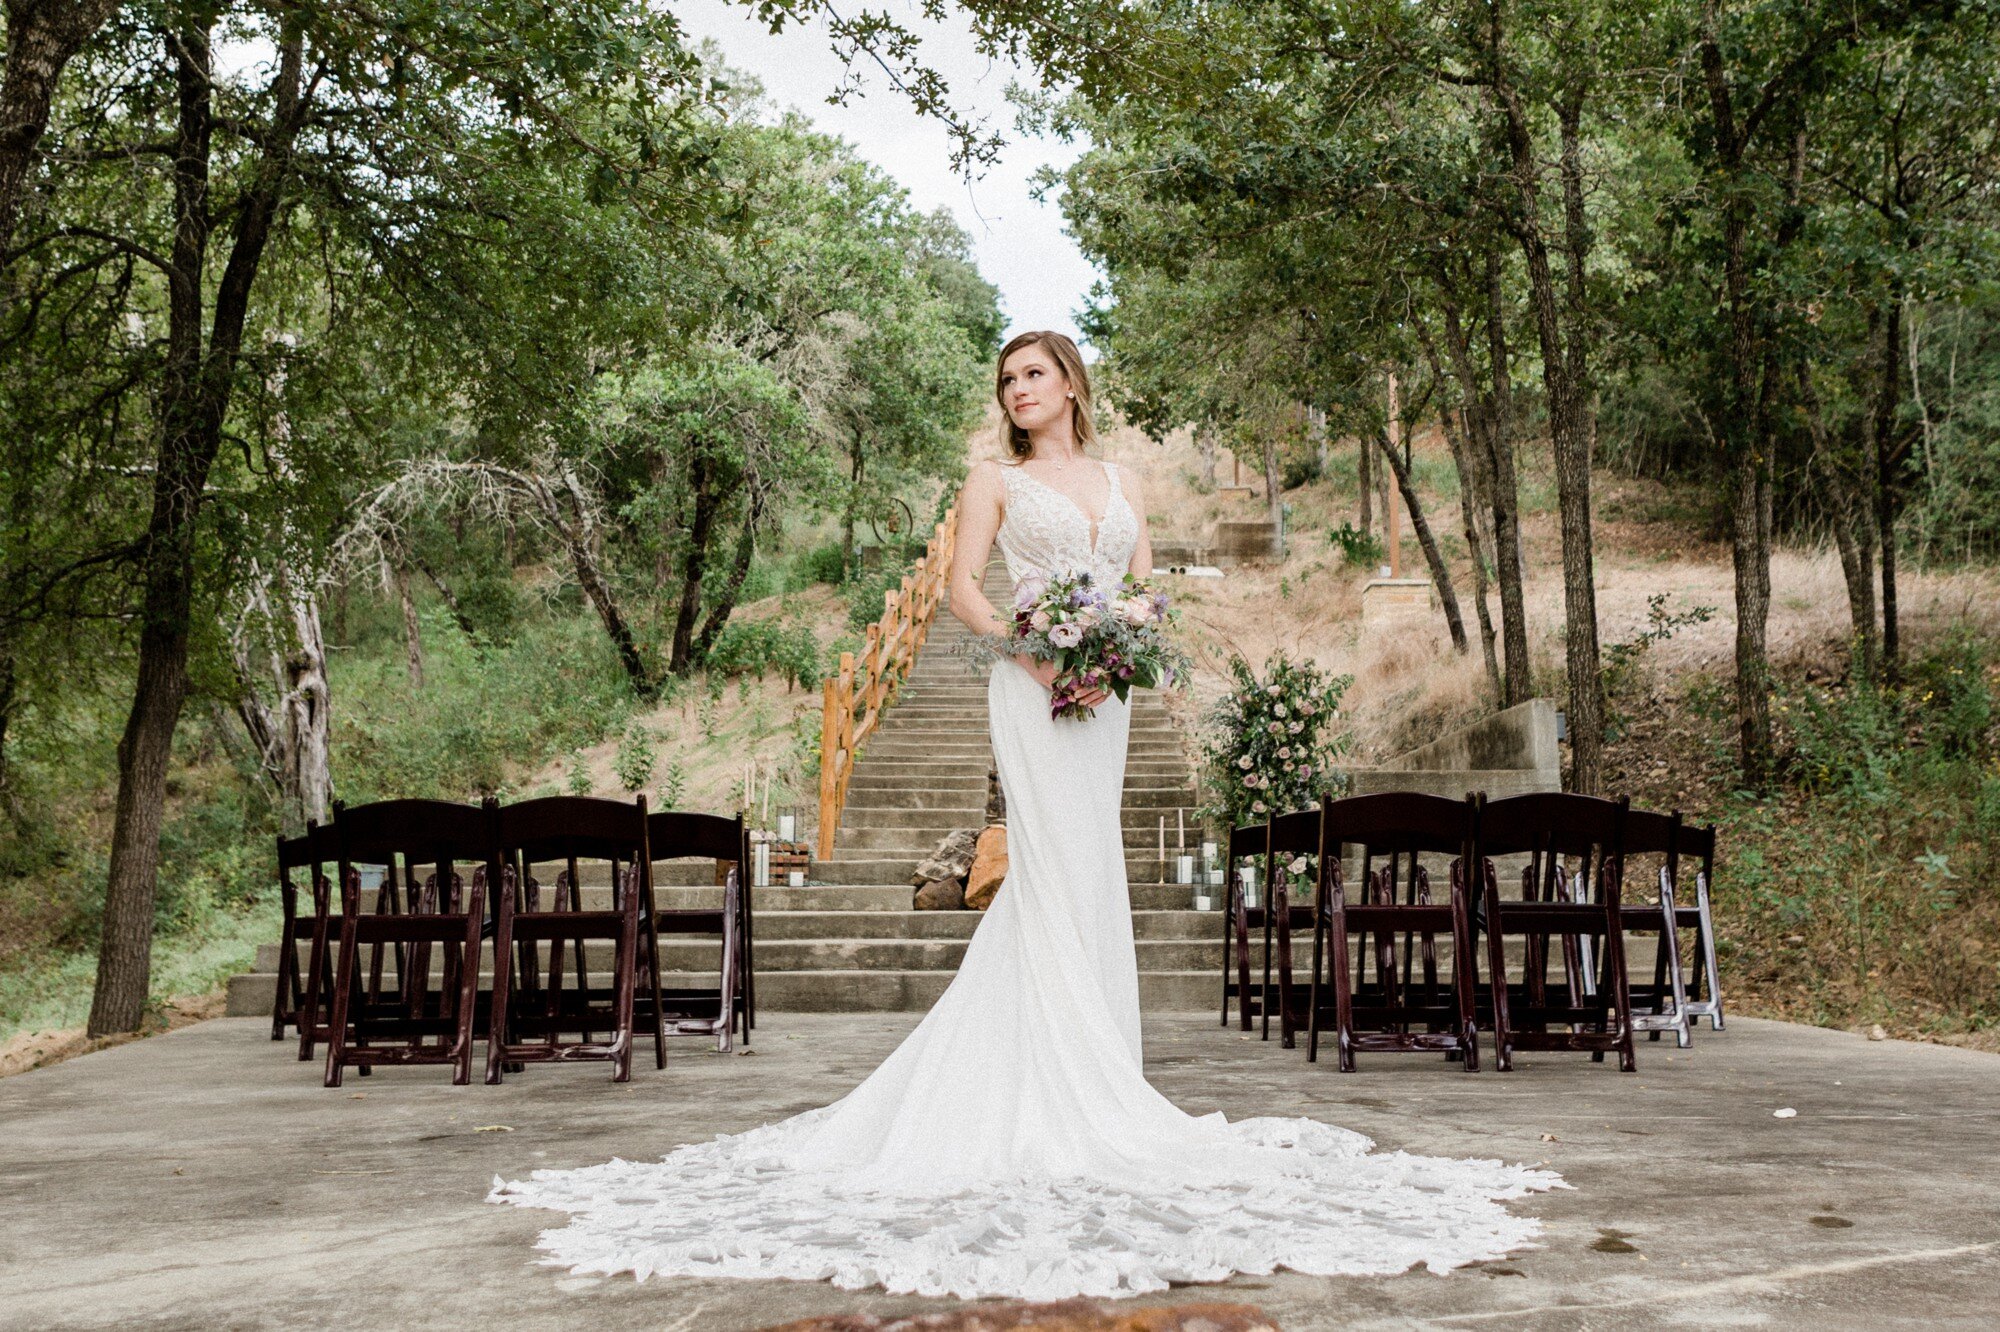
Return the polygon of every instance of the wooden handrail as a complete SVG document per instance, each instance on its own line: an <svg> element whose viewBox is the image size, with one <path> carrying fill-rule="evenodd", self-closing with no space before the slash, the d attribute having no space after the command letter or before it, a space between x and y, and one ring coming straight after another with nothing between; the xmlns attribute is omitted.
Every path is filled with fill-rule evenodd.
<svg viewBox="0 0 2000 1332"><path fill-rule="evenodd" d="M853 653L842 653L837 671L824 684L819 798L818 859L831 858L857 751L874 731L913 664L946 591L955 544L956 506L946 511L910 574L903 576L899 588L886 592L883 615L866 629L859 662Z"/></svg>

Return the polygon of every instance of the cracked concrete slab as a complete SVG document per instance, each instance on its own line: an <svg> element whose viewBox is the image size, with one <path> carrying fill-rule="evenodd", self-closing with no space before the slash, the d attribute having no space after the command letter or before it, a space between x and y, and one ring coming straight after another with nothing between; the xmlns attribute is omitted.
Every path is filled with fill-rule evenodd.
<svg viewBox="0 0 2000 1332"><path fill-rule="evenodd" d="M600 1066L534 1067L500 1087L451 1088L442 1070L385 1070L331 1092L256 1020L217 1020L0 1082L0 1328L623 1327L735 1332L820 1314L931 1312L952 1303L794 1282L582 1278L535 1263L534 1233L557 1217L483 1202L494 1174L659 1155L679 1143L749 1127L834 1099L880 1062L921 1014L767 1014L750 1055L717 1056L692 1041L674 1045L664 1074L644 1067L622 1088ZM1575 1056L1529 1055L1511 1075L1467 1075L1431 1056L1373 1056L1353 1076L1218 1025L1213 1014L1150 1014L1145 1019L1149 1078L1189 1112L1310 1115L1366 1132L1385 1148L1550 1163L1576 1187L1514 1204L1544 1220L1541 1246L1442 1277L1419 1271L1392 1278L1317 1278L1282 1272L1142 1296L1135 1304L1226 1301L1258 1305L1289 1332L1337 1328L1994 1328L2000 1315L2000 1057L1740 1018L1685 1052L1643 1044L1636 1076Z"/></svg>

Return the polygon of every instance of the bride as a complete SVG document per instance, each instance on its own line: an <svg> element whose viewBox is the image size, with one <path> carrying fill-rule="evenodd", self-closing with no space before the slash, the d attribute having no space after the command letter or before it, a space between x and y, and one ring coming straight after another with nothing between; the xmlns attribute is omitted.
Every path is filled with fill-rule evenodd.
<svg viewBox="0 0 2000 1332"><path fill-rule="evenodd" d="M1005 624L977 587L996 536L1013 578L1083 567L1104 581L1152 570L1137 479L1085 453L1093 439L1088 372L1069 337L1034 331L1007 344L997 370L1006 459L974 467L962 493L950 609L1000 655L989 680L989 723L1009 820L1009 871L947 990L902 1044L845 1097L786 1120L677 1149L660 1161L538 1171L527 1181L494 1184L495 1200L570 1212L570 1224L540 1237L550 1260L580 1273L826 1279L843 1288L964 1297L1115 1297L1284 1267L1311 1274L1397 1274L1421 1262L1434 1271L1500 1255L1528 1241L1539 1227L1500 1203L1561 1182L1552 1174L1493 1162L1375 1153L1362 1135L1306 1118L1189 1116L1154 1089L1143 1076L1137 972L1120 815L1130 707L1100 695L1093 718L1050 720L1051 667L999 648Z"/></svg>

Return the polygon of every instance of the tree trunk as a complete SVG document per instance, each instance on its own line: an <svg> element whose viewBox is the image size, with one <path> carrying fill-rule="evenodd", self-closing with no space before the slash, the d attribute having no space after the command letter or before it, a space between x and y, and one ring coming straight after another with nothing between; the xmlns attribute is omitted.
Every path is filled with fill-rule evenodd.
<svg viewBox="0 0 2000 1332"><path fill-rule="evenodd" d="M419 618L412 593L408 571L403 562L399 559L393 567L392 579L399 605L404 628L408 674L412 689L419 690L424 686L424 665Z"/></svg>
<svg viewBox="0 0 2000 1332"><path fill-rule="evenodd" d="M1462 655L1470 650L1459 605L1449 571L1425 515L1421 501L1414 486L1409 464L1391 445L1386 435L1377 433L1376 442L1394 477L1438 591L1454 648Z"/></svg>
<svg viewBox="0 0 2000 1332"><path fill-rule="evenodd" d="M1879 667L1872 543L1867 539L1872 523L1871 507L1847 478L1843 477L1833 457L1833 449L1809 366L1798 366L1800 396L1812 441L1812 474L1818 479L1841 562L1848 596L1856 657L1849 674L1873 680Z"/></svg>
<svg viewBox="0 0 2000 1332"><path fill-rule="evenodd" d="M715 603L705 620L695 643L694 654L697 659L705 659L715 639L731 615L754 557L756 525L761 512L761 505L753 480L746 503L745 516L728 576Z"/></svg>
<svg viewBox="0 0 2000 1332"><path fill-rule="evenodd" d="M1511 391L1511 356L1506 335L1503 275L1497 245L1489 245L1484 256L1488 358L1492 388L1491 409L1485 413L1496 566L1502 613L1502 636L1506 669L1504 703L1511 707L1527 701L1533 694L1532 665L1529 651L1525 607L1525 557L1520 532L1518 486L1514 438L1515 416Z"/></svg>
<svg viewBox="0 0 2000 1332"><path fill-rule="evenodd" d="M689 549L684 563L681 592L673 636L669 668L675 675L684 675L691 670L694 660L694 643L716 504L710 492L711 480L706 460L698 444L689 461L689 477L693 514L689 532Z"/></svg>
<svg viewBox="0 0 2000 1332"><path fill-rule="evenodd" d="M1556 494L1562 522L1562 609L1564 613L1564 651L1570 685L1570 789L1595 795L1604 781L1604 680L1598 652L1598 598L1592 570L1592 533L1590 529L1590 437L1580 414L1580 396L1572 368L1582 365L1582 348L1569 347L1538 211L1538 165L1526 115L1513 91L1503 85L1495 89L1505 111L1519 204L1508 218L1528 269L1528 299L1542 356L1542 383L1548 395L1548 426L1556 460Z"/></svg>
<svg viewBox="0 0 2000 1332"><path fill-rule="evenodd" d="M1488 604L1489 585L1488 564L1490 546L1479 519L1482 504L1481 489L1463 426L1470 414L1461 409L1459 427L1454 427L1447 408L1441 415L1440 424L1452 453L1459 482L1461 519L1470 557L1479 642L1492 696L1496 699L1502 696L1503 685L1495 644L1495 635ZM1426 348L1431 360L1433 373L1440 381L1444 378L1442 366L1438 363L1435 351L1426 338Z"/></svg>
<svg viewBox="0 0 2000 1332"><path fill-rule="evenodd" d="M1885 309L1882 371L1872 418L1876 457L1876 536L1881 562L1882 668L1891 683L1900 678L1901 664L1896 535L1901 472L1907 449L1898 436L1896 420L1900 404L1900 348L1903 311L1902 293L1893 286Z"/></svg>
<svg viewBox="0 0 2000 1332"><path fill-rule="evenodd" d="M307 821L326 822L331 799L329 755L329 696L316 588L295 579L282 563L268 581L255 572L249 605L231 641L239 685L237 713L256 751L257 763L273 787L282 833L288 837L302 834ZM275 708L267 703L256 679L267 674L276 696ZM273 588L287 607L287 623L280 623L271 606ZM261 654L265 658L261 673L255 658ZM252 633L260 631L261 643L253 644Z"/></svg>
<svg viewBox="0 0 2000 1332"><path fill-rule="evenodd" d="M424 559L413 551L404 551L410 562L427 580L438 594L461 631L469 638L474 636L474 627L451 588L433 567Z"/></svg>
<svg viewBox="0 0 2000 1332"><path fill-rule="evenodd" d="M1326 409L1309 405L1306 409L1308 435L1314 449L1315 469L1316 474L1323 477L1329 474L1332 468L1331 442Z"/></svg>
<svg viewBox="0 0 2000 1332"><path fill-rule="evenodd" d="M1282 547L1283 501L1281 491L1281 480L1277 445L1274 439L1267 437L1263 443L1263 461L1268 517L1274 528L1274 546Z"/></svg>
<svg viewBox="0 0 2000 1332"><path fill-rule="evenodd" d="M598 615L638 698L650 700L658 694L610 583L601 566L594 508L574 472L565 468L542 484L547 510L564 541L581 588ZM566 494L567 506L549 488L558 481Z"/></svg>
<svg viewBox="0 0 2000 1332"><path fill-rule="evenodd" d="M1584 349L1571 343L1581 332L1573 306L1566 317L1556 293L1547 243L1541 232L1539 169L1526 112L1513 88L1497 83L1494 92L1505 112L1517 202L1506 218L1522 250L1529 281L1530 304L1540 347L1558 486L1564 580L1565 638L1569 701L1568 730L1572 748L1572 790L1595 795L1601 788L1604 709L1594 584L1588 429L1582 415L1582 390L1576 373L1584 364ZM1580 264L1584 238L1565 235L1566 243L1574 249L1573 264ZM1573 286L1580 287L1582 273L1573 273Z"/></svg>
<svg viewBox="0 0 2000 1332"><path fill-rule="evenodd" d="M855 568L855 555L857 514L864 468L864 457L860 441L857 435L852 456L850 490L843 520L843 572L852 572Z"/></svg>
<svg viewBox="0 0 2000 1332"><path fill-rule="evenodd" d="M64 68L82 46L120 8L116 0L6 0L6 49L4 73L0 73L0 273L6 269L37 147L45 131L53 99ZM5 287L0 285L0 306L5 304Z"/></svg>
<svg viewBox="0 0 2000 1332"><path fill-rule="evenodd" d="M168 36L166 53L177 69L177 131L172 174L175 224L168 289L168 344L158 401L159 433L152 507L142 559L137 678L131 711L118 748L119 776L96 985L87 1031L91 1036L138 1029L148 998L161 826L174 730L185 699L197 525L208 475L222 438L253 288L290 168L290 150L303 118L300 97L303 45L299 27L289 26L278 40L275 119L263 137L256 178L237 202L234 239L214 293L206 350L202 347L205 259L214 218L209 192L213 88L208 28L197 26Z"/></svg>
<svg viewBox="0 0 2000 1332"><path fill-rule="evenodd" d="M4 630L0 630L0 816L13 821L17 819L17 804L11 778L11 770L7 746L9 729L16 702L17 678L15 659L11 647L6 640Z"/></svg>
<svg viewBox="0 0 2000 1332"><path fill-rule="evenodd" d="M1373 497L1374 487L1372 459L1373 452L1365 433L1357 435L1358 459L1358 528L1363 535L1373 534Z"/></svg>

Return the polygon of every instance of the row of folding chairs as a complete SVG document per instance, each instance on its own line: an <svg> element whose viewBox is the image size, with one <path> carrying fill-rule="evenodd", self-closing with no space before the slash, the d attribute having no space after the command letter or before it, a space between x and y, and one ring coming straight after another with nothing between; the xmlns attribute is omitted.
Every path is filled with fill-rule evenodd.
<svg viewBox="0 0 2000 1332"><path fill-rule="evenodd" d="M418 799L336 807L332 821L278 842L278 880L283 916L271 1039L295 1032L302 1062L326 1045L325 1085L337 1088L350 1066L364 1076L386 1064L445 1064L459 1086L471 1081L474 1044L483 1040L488 1084L533 1062L609 1061L616 1081L629 1081L636 1038L650 1031L659 1068L663 1068L668 1034L712 1036L726 1053L738 1031L747 1046L756 1021L748 832L742 819L675 811L648 813L646 802L558 796L503 805L491 798L477 805ZM689 858L726 863L719 906L661 908L655 897L653 864ZM717 986L669 987L661 961L661 936L706 936L717 940Z"/></svg>
<svg viewBox="0 0 2000 1332"><path fill-rule="evenodd" d="M1440 1050L1477 1072L1482 1027L1504 1072L1518 1050L1586 1050L1598 1061L1615 1052L1622 1070L1635 1070L1634 1033L1690 1046L1697 1018L1725 1027L1710 899L1716 830L1610 799L1564 793L1536 793L1489 801L1476 792L1459 801L1415 792L1322 799L1320 806L1232 830L1227 847L1231 866L1261 863L1266 892L1253 907L1234 873L1225 916L1221 1022L1228 1027L1233 999L1243 1031L1259 1017L1267 1040L1275 1013L1285 1048L1304 1030L1315 1062L1322 1030L1333 1033L1340 1070L1353 1071L1356 1051ZM1292 966L1292 940L1309 930L1314 943L1310 983L1299 985ZM1631 978L1628 939L1653 937L1651 980ZM1305 859L1311 878L1309 901L1295 901L1290 868ZM1253 936L1262 932L1261 979L1252 977ZM1628 881L1651 885L1628 893Z"/></svg>

